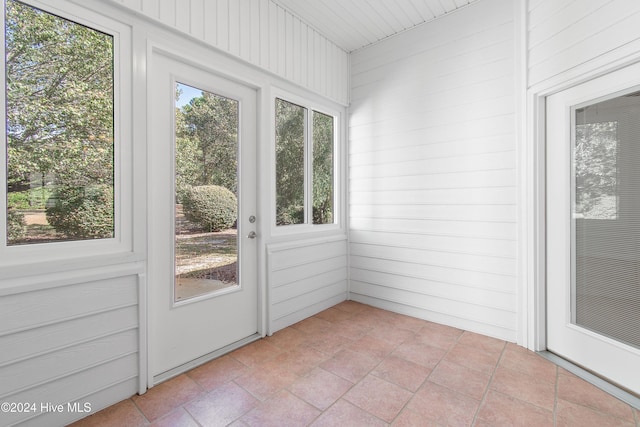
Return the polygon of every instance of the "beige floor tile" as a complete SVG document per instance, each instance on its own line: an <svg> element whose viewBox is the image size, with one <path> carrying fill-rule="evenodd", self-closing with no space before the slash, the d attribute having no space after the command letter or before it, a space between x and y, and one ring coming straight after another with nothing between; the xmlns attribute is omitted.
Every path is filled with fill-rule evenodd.
<svg viewBox="0 0 640 427"><path fill-rule="evenodd" d="M396 417L411 397L412 393L396 385L381 379L373 375L369 375L345 394L344 399L365 410L375 416L389 423Z"/></svg>
<svg viewBox="0 0 640 427"><path fill-rule="evenodd" d="M373 375L402 387L412 392L417 391L431 372L431 369L399 357L391 355L378 365L372 372Z"/></svg>
<svg viewBox="0 0 640 427"><path fill-rule="evenodd" d="M323 426L374 427L391 425L404 427L469 426L477 427L528 426L587 427L593 426L640 427L640 412L525 348L493 338L347 301L244 347L158 385L143 395L132 397L77 422L73 426L185 427L215 425L236 427L267 426Z"/></svg>
<svg viewBox="0 0 640 427"><path fill-rule="evenodd" d="M529 426L543 427L547 426L552 427L554 424L553 413L531 404L519 400L504 394L490 390L478 414L478 418L496 427L502 426L509 427L531 427Z"/></svg>
<svg viewBox="0 0 640 427"><path fill-rule="evenodd" d="M407 408L419 414L428 420L445 425L458 426L470 426L474 418L480 402L467 396L457 393L450 389L427 381L412 398L407 406Z"/></svg>
<svg viewBox="0 0 640 427"><path fill-rule="evenodd" d="M176 408L194 399L204 391L195 381L185 374L183 374L160 384L148 390L145 394L132 397L132 400L145 416L148 420L152 421L165 415L172 411Z"/></svg>
<svg viewBox="0 0 640 427"><path fill-rule="evenodd" d="M358 427L383 427L388 425L388 424L364 410L342 399L335 404L323 413L311 426L314 427L335 427L339 426Z"/></svg>
<svg viewBox="0 0 640 427"><path fill-rule="evenodd" d="M429 377L429 381L449 388L457 392L468 396L477 400L481 400L486 392L491 376L487 374L444 360L438 364Z"/></svg>
<svg viewBox="0 0 640 427"><path fill-rule="evenodd" d="M131 400L127 399L80 420L70 425L73 427L120 427L124 425L132 427L140 427L149 425L147 420Z"/></svg>
<svg viewBox="0 0 640 427"><path fill-rule="evenodd" d="M501 366L499 366L492 380L490 388L499 392L515 398L535 405L550 411L554 410L555 400L555 382L549 382L539 378L530 376L522 372Z"/></svg>
<svg viewBox="0 0 640 427"><path fill-rule="evenodd" d="M201 426L216 426L227 425L239 418L257 405L259 401L249 393L235 383L231 382L224 385L190 403L184 406L186 410Z"/></svg>
<svg viewBox="0 0 640 427"><path fill-rule="evenodd" d="M241 421L252 427L300 427L307 426L321 414L321 411L285 390L283 390L265 402L264 402L241 418Z"/></svg>
<svg viewBox="0 0 640 427"><path fill-rule="evenodd" d="M215 359L188 372L187 375L199 384L204 390L209 391L214 389L238 377L247 372L249 368L232 357L226 355Z"/></svg>
<svg viewBox="0 0 640 427"><path fill-rule="evenodd" d="M325 410L346 393L354 384L329 372L321 368L316 368L308 374L293 383L288 389L295 395L321 410Z"/></svg>

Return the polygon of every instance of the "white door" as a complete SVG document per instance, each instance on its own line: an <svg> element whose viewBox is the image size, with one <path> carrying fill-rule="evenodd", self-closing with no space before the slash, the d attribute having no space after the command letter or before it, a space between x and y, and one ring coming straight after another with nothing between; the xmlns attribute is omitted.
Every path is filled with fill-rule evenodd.
<svg viewBox="0 0 640 427"><path fill-rule="evenodd" d="M150 371L156 382L258 337L258 318L256 212L256 91L250 88L154 51L150 66L149 107L149 181L149 264L148 268L149 310L149 355Z"/></svg>
<svg viewBox="0 0 640 427"><path fill-rule="evenodd" d="M547 101L547 346L549 350L635 393L640 393L640 268L640 63L595 79L550 96Z"/></svg>

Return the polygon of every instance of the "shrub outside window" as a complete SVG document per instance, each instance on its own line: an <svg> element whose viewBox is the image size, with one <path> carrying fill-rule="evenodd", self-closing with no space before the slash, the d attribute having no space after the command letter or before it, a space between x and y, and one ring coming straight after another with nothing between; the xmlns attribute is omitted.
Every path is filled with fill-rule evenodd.
<svg viewBox="0 0 640 427"><path fill-rule="evenodd" d="M303 224L335 224L335 136L336 128L333 116L279 98L275 99L275 139L276 161L276 226Z"/></svg>

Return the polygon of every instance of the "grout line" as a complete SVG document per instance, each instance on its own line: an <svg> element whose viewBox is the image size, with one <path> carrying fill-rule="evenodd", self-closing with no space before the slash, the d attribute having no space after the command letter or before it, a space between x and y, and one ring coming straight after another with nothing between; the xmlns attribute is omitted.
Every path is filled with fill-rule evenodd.
<svg viewBox="0 0 640 427"><path fill-rule="evenodd" d="M556 377L554 387L554 400L553 415L552 413L554 426L557 426L557 412L558 400L559 378L560 372L557 366L556 367Z"/></svg>
<svg viewBox="0 0 640 427"><path fill-rule="evenodd" d="M480 412L485 402L495 376L497 369L501 362L506 350L507 346L507 342L503 340L503 347L501 351L500 356L497 361L494 368L486 387L475 414L472 423L473 426L477 423Z"/></svg>

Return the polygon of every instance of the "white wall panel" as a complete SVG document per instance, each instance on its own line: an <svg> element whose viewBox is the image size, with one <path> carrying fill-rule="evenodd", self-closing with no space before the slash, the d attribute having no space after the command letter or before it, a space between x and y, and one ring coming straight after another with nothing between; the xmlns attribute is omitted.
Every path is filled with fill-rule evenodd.
<svg viewBox="0 0 640 427"><path fill-rule="evenodd" d="M18 287L6 288L0 301L0 312L3 320L0 325L0 401L16 402L49 402L56 404L79 401L91 403L93 412L138 392L140 359L139 286L135 265L120 267L114 266L105 278L100 278L101 269L88 269L83 272L85 278L78 272L30 277L31 285L22 289ZM65 410L63 414L43 413L38 406L36 413L3 414L2 422L10 424L24 421L26 425L63 425L76 419L79 415ZM59 285L66 275L69 285ZM117 276L117 269L122 269L125 275Z"/></svg>
<svg viewBox="0 0 640 427"><path fill-rule="evenodd" d="M40 384L36 387L30 388L10 396L2 397L2 401L19 402L50 402L54 404L64 404L77 401L92 403L92 412L103 408L99 401L109 405L135 393L137 389L137 377L139 369L139 363L137 354L131 354L99 365L50 382ZM22 422L27 426L52 426L68 424L72 420L78 418L78 414L66 413L37 412L39 413L17 413L3 414L3 423L6 419L7 425ZM115 388L118 392L113 399L103 401L102 396L111 394Z"/></svg>
<svg viewBox="0 0 640 427"><path fill-rule="evenodd" d="M267 261L269 297L269 334L304 319L346 299L347 295L347 243L345 235L337 237L268 245L267 250Z"/></svg>
<svg viewBox="0 0 640 427"><path fill-rule="evenodd" d="M347 104L349 99L348 72L349 55L345 51L283 8L270 0L213 0L109 0L205 42L217 48L343 105Z"/></svg>
<svg viewBox="0 0 640 427"><path fill-rule="evenodd" d="M528 85L533 86L567 71L594 68L588 64L598 61L598 65L606 65L606 58L617 59L631 52L637 52L640 48L640 2L633 0L596 0L587 2L566 0L541 0L529 3L528 22Z"/></svg>
<svg viewBox="0 0 640 427"><path fill-rule="evenodd" d="M428 234L388 232L377 232L352 230L350 234L350 244L376 245L387 246L391 248L411 248L427 250L439 250L445 252L473 254L515 259L516 249L516 242L512 240L489 238L474 238L462 236L450 236L434 234Z"/></svg>
<svg viewBox="0 0 640 427"><path fill-rule="evenodd" d="M515 103L514 5L510 0L483 0L442 18L352 54L352 102L350 124L350 295L352 299L411 315L515 341L517 329L517 270L516 255L517 227Z"/></svg>

